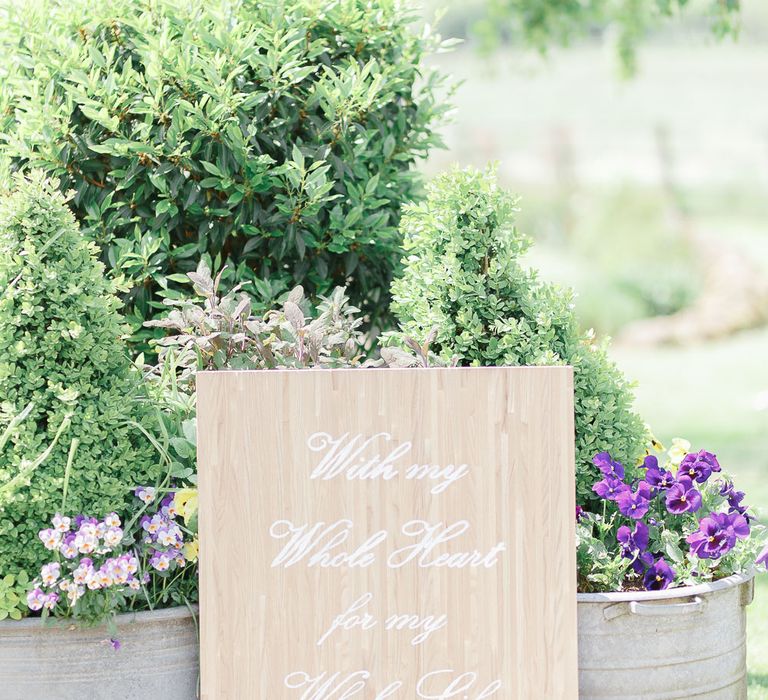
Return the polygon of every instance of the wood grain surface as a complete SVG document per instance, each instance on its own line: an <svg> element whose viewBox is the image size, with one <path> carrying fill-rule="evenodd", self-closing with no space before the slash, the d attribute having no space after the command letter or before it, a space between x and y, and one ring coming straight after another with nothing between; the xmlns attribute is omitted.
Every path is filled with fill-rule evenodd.
<svg viewBox="0 0 768 700"><path fill-rule="evenodd" d="M577 698L573 396L571 367L533 368L381 369L229 372L198 374L198 427L201 563L201 687L204 700L368 700L428 698L434 700L556 700Z"/></svg>

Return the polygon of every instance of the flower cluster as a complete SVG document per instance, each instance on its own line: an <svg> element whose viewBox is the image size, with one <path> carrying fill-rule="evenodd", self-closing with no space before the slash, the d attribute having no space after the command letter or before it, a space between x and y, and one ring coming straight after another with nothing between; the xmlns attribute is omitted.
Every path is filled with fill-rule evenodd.
<svg viewBox="0 0 768 700"><path fill-rule="evenodd" d="M181 528L176 521L178 513L175 503L175 493L170 493L162 499L159 510L153 516L145 515L140 520L143 535L142 542L149 547L149 564L151 568L159 572L165 572L177 567L182 567L186 565L187 561L184 555L184 536ZM149 504L155 497L154 490L139 488L135 493L137 497Z"/></svg>
<svg viewBox="0 0 768 700"><path fill-rule="evenodd" d="M52 527L39 531L39 537L46 549L56 553L58 559L43 566L33 588L27 595L27 606L35 612L42 609L55 610L63 593L70 608L74 608L87 591L111 589L121 593L136 592L147 579L147 574L139 575L139 560L135 553L125 552L118 554L115 550L120 549L124 538L121 520L116 513L111 513L102 520L81 515L73 518L56 513L51 522Z"/></svg>
<svg viewBox="0 0 768 700"><path fill-rule="evenodd" d="M725 476L715 455L704 450L692 453L688 442L677 439L662 464L656 454L647 455L633 478L628 478L624 466L605 452L595 455L593 461L603 476L592 488L604 503L603 515L583 514L579 522L580 535L594 543L600 539L605 560L612 562L610 551L625 564L613 566L612 574L624 578L615 582L623 586L643 587L647 590L663 590L671 585L706 580L743 570L756 561L768 565L768 547L756 558L748 559L755 545L740 549L739 543L758 539L753 516L743 503L744 493L736 490L732 481ZM594 576L591 580L607 583L605 575ZM764 532L763 526L756 525L760 535ZM600 552L592 546L591 553Z"/></svg>
<svg viewBox="0 0 768 700"><path fill-rule="evenodd" d="M140 514L158 500L156 488L140 487L133 493L142 504L137 515L125 526L117 513L110 513L101 520L83 515L72 517L57 513L51 520L51 527L41 530L38 535L45 548L54 553L54 559L42 567L27 596L27 604L31 611L47 611L64 616L93 612L94 617L103 617L105 611L118 611L127 607L133 608L136 595L141 592L148 607L153 607L154 578L165 578L197 558L197 539L184 537L190 532L189 524L196 516L196 492L188 489L168 493L159 501L156 512ZM167 594L167 585L162 585L163 594Z"/></svg>

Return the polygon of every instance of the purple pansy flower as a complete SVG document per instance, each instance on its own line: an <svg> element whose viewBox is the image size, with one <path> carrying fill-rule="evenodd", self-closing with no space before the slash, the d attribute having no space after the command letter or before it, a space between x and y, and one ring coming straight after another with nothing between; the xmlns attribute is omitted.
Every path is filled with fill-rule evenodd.
<svg viewBox="0 0 768 700"><path fill-rule="evenodd" d="M601 498L605 500L616 500L619 494L629 491L630 487L619 479L607 475L605 478L594 485L592 490Z"/></svg>
<svg viewBox="0 0 768 700"><path fill-rule="evenodd" d="M748 506L742 504L745 494L744 492L735 490L733 483L728 481L723 481L719 491L720 495L726 497L729 507L729 512L738 514L744 516L748 523L752 518L748 512Z"/></svg>
<svg viewBox="0 0 768 700"><path fill-rule="evenodd" d="M648 512L651 496L651 490L649 485L644 481L639 481L635 493L628 489L619 493L615 500L621 513L627 517L637 520L641 518Z"/></svg>
<svg viewBox="0 0 768 700"><path fill-rule="evenodd" d="M575 516L576 514L576 523L580 522L581 519L585 517L585 512L583 508L579 505L576 505Z"/></svg>
<svg viewBox="0 0 768 700"><path fill-rule="evenodd" d="M700 483L704 483L710 476L714 472L719 472L721 469L718 461L715 455L706 451L702 450L700 452L687 454L681 462L678 472L678 477L685 476Z"/></svg>
<svg viewBox="0 0 768 700"><path fill-rule="evenodd" d="M673 514L680 514L688 512L694 512L700 508L702 501L701 495L697 489L693 487L693 482L688 476L681 476L678 480L666 493L666 506L668 511Z"/></svg>
<svg viewBox="0 0 768 700"><path fill-rule="evenodd" d="M608 452L602 452L597 454L593 458L593 462L604 476L620 480L624 478L625 473L623 465L620 462L613 460Z"/></svg>
<svg viewBox="0 0 768 700"><path fill-rule="evenodd" d="M649 532L648 528L642 521L638 521L635 525L634 532L626 525L619 527L617 534L617 538L621 546L623 552L633 554L639 551L643 551L647 549L649 540Z"/></svg>
<svg viewBox="0 0 768 700"><path fill-rule="evenodd" d="M768 569L768 544L760 553L756 559L755 563L756 567L762 564Z"/></svg>
<svg viewBox="0 0 768 700"><path fill-rule="evenodd" d="M732 490L728 495L727 500L730 507L735 510L739 510L740 513L746 510L746 506L743 506L741 502L742 502L745 496L745 492Z"/></svg>
<svg viewBox="0 0 768 700"><path fill-rule="evenodd" d="M659 467L657 457L650 455L645 458L643 466L647 469L644 479L650 486L661 490L665 490L671 487L675 482L674 476L671 472Z"/></svg>
<svg viewBox="0 0 768 700"><path fill-rule="evenodd" d="M730 495L734 488L734 484L729 481L723 480L718 482L722 485L720 485L719 494L726 497Z"/></svg>
<svg viewBox="0 0 768 700"><path fill-rule="evenodd" d="M642 574L647 566L650 566L653 562L653 557L647 550L649 539L649 531L647 526L640 520L636 522L634 532L626 525L619 527L617 534L617 538L624 558L633 560L631 565L636 573Z"/></svg>
<svg viewBox="0 0 768 700"><path fill-rule="evenodd" d="M749 524L743 516L738 514L713 513L701 519L698 530L687 537L686 541L690 544L691 550L698 557L702 559L716 559L728 553L734 546L738 538L746 538L750 532Z"/></svg>
<svg viewBox="0 0 768 700"><path fill-rule="evenodd" d="M674 580L675 576L675 572L666 562L662 556L649 567L644 576L643 583L646 590L665 590Z"/></svg>

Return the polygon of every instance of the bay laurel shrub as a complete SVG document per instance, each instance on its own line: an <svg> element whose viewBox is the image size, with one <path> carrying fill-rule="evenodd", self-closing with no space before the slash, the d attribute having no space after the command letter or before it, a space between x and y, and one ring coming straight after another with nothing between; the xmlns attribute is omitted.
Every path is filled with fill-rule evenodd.
<svg viewBox="0 0 768 700"><path fill-rule="evenodd" d="M440 140L434 130L447 108L445 97L436 98L442 79L422 65L425 55L440 45L435 37L413 30L414 11L398 0L191 0L181 3L171 0L49 0L42 10L29 7L12 10L3 41L9 75L0 94L4 156L17 168L38 167L59 179L62 190L76 192L69 203L87 237L100 245L105 265L126 275L132 286L125 303L137 327L157 309L160 297L180 297L185 276L205 255L215 270L225 265L224 288L241 281L261 311L270 308L277 297L300 283L310 299L344 284L353 303L374 318L386 312L389 285L400 257L399 212L401 203L414 197L420 184L410 166Z"/></svg>
<svg viewBox="0 0 768 700"><path fill-rule="evenodd" d="M574 366L577 491L578 502L586 506L597 502L591 489L598 473L591 460L597 452L608 451L627 465L635 465L644 452L647 439L645 425L632 409L632 386L608 357L605 345L578 329L571 291L539 280L536 271L526 268L522 259L531 242L514 227L516 200L498 186L493 172L465 169L438 176L428 187L426 201L405 207L401 224L406 252L403 273L392 285L393 309L405 335L419 339L430 336L430 349L446 361L456 357L461 365L546 365L569 364Z"/></svg>
<svg viewBox="0 0 768 700"><path fill-rule="evenodd" d="M157 483L163 474L157 454L143 434L153 419L136 400L138 379L121 338L127 330L118 310L121 304L97 257L97 246L83 237L58 184L35 172L30 179L16 178L15 191L0 197L0 430L16 419L0 454L0 484L13 487L0 489L0 576L26 570L33 577L46 554L37 537L57 510L78 513L110 513L131 502L133 485Z"/></svg>

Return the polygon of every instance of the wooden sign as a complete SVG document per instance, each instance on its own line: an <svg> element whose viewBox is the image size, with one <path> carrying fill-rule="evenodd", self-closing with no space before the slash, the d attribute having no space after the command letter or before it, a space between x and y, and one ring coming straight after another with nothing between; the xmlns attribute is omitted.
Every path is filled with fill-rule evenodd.
<svg viewBox="0 0 768 700"><path fill-rule="evenodd" d="M577 698L574 455L572 369L563 367L512 368L303 370L201 373L198 377L198 417L201 565L201 685L205 700L556 700Z"/></svg>

